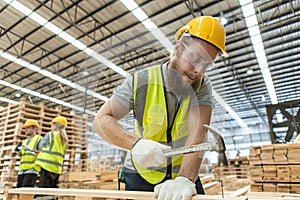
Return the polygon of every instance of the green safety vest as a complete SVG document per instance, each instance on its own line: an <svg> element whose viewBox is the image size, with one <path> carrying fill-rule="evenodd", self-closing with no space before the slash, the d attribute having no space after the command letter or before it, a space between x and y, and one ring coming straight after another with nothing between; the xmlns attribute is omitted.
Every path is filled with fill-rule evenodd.
<svg viewBox="0 0 300 200"><path fill-rule="evenodd" d="M52 172L52 173L61 174L64 157L65 152L67 147L67 144L62 145L61 140L58 131L54 131L49 133L49 135L50 145L47 147L43 147L41 151L38 155L35 164L34 168L38 171L41 171L41 167L46 170Z"/></svg>
<svg viewBox="0 0 300 200"><path fill-rule="evenodd" d="M20 154L21 155L19 167L19 171L23 171L28 170L34 168L34 164L37 157L37 155L36 154L32 152L27 150L21 149ZM22 146L28 145L27 146L32 149L37 149L37 146L39 142L42 138L40 135L35 135L29 142L28 138L24 140L23 139Z"/></svg>
<svg viewBox="0 0 300 200"><path fill-rule="evenodd" d="M139 72L135 73L133 81L134 87L134 102L135 128L135 133L140 137L158 142L162 144L167 144L172 142L172 147L176 148L184 146L188 133L188 127L187 116L190 104L190 97L183 99L176 111L173 125L169 126L167 102L165 94L166 92L163 82L161 66L155 66ZM137 164L132 156L133 165L142 177L150 183L152 184L156 184L162 181L167 174L167 168L170 170L170 164L171 166L171 175L173 180L178 175L179 169L182 162L182 155L181 155L168 158L169 166L168 168L167 166L167 162L158 167L145 168ZM200 82L201 84L202 78Z"/></svg>

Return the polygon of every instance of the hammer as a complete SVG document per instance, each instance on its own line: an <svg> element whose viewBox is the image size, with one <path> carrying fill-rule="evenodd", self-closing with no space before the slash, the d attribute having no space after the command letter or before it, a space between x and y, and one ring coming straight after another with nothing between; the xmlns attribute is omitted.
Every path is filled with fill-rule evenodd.
<svg viewBox="0 0 300 200"><path fill-rule="evenodd" d="M167 157L184 154L192 153L200 151L214 151L218 152L218 164L222 163L223 166L228 166L227 158L226 157L225 153L226 149L225 145L224 140L220 133L211 127L205 124L202 125L209 130L212 134L214 138L212 141L210 141L196 145L185 147L181 147L176 149L166 150L164 152L165 156Z"/></svg>

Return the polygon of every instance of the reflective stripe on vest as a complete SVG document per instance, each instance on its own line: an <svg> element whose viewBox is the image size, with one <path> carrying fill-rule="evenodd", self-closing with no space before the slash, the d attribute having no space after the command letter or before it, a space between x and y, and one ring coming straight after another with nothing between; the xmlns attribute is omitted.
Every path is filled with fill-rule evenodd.
<svg viewBox="0 0 300 200"><path fill-rule="evenodd" d="M50 145L47 147L43 147L41 151L38 155L35 164L35 169L39 172L41 167L46 170L57 174L61 174L64 157L65 149L66 151L67 146L66 144L62 145L61 140L58 132L54 131L55 132L50 132L49 135Z"/></svg>
<svg viewBox="0 0 300 200"><path fill-rule="evenodd" d="M21 154L19 169L21 171L28 170L34 168L34 164L37 157L38 156L30 151L22 149L20 152ZM26 139L22 142L22 146L28 145L27 146L32 149L37 149L37 146L42 137L39 135L35 135L30 141L29 143L28 138Z"/></svg>
<svg viewBox="0 0 300 200"><path fill-rule="evenodd" d="M188 97L182 101L178 109L171 129L168 129L168 113L165 92L165 88L163 82L161 66L155 66L134 74L134 114L136 119L135 124L135 133L140 137L156 141L162 144L172 143L172 148L177 148L184 145L188 134L187 119L187 115L190 103L190 97ZM132 159L134 166L141 176L151 184L156 184L160 182L165 178L167 171L167 162L158 167L144 168L138 165L134 160L134 155ZM171 158L171 175L174 179L178 174L182 160L182 156L175 156Z"/></svg>

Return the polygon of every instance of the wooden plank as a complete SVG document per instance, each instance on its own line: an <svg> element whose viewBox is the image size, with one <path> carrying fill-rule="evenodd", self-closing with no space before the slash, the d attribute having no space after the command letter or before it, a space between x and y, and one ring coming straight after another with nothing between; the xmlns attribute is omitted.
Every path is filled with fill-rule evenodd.
<svg viewBox="0 0 300 200"><path fill-rule="evenodd" d="M91 197L75 197L75 200L93 200L95 198Z"/></svg>
<svg viewBox="0 0 300 200"><path fill-rule="evenodd" d="M214 177L212 176L205 176L201 178L200 179L202 184L204 184L214 181Z"/></svg>
<svg viewBox="0 0 300 200"><path fill-rule="evenodd" d="M300 198L300 194L285 193L277 192L250 192L243 196L248 198L248 200L271 200L269 199L276 200L299 200Z"/></svg>
<svg viewBox="0 0 300 200"><path fill-rule="evenodd" d="M16 196L12 194L19 194L18 198L13 198L20 200L33 200L33 194L39 194L61 196L75 196L75 199L79 200L84 199L97 199L101 198L105 199L109 198L110 199L128 198L133 199L153 200L153 193L151 192L122 191L100 190L94 190L72 189L45 188L19 188L15 189L9 189L8 192L9 196L8 200L9 200ZM192 197L192 200L214 200L218 199L231 200L247 200L245 199L252 200L282 200L287 199L291 200L300 199L300 194L281 193L275 192L248 192L247 194L241 197L236 197L232 195L225 195L223 199L221 195L197 195ZM235 194L239 195L238 193ZM248 188L245 189L248 190Z"/></svg>
<svg viewBox="0 0 300 200"><path fill-rule="evenodd" d="M214 181L209 183L203 184L203 188L205 192L205 194L210 195L214 195L221 194L222 190L221 185L221 183L217 181Z"/></svg>
<svg viewBox="0 0 300 200"><path fill-rule="evenodd" d="M235 191L230 194L230 195L238 197L244 195L248 192L249 192L250 188L250 185L248 185Z"/></svg>
<svg viewBox="0 0 300 200"><path fill-rule="evenodd" d="M60 196L91 197L95 197L117 199L124 199L147 200L153 200L153 192L148 192L126 191L104 190L79 189L74 189L52 188L17 188L15 189L9 189L8 192L9 196L8 200L12 199L13 194L17 194L21 195L26 194L32 195L34 194L51 195ZM192 197L192 200L246 200L246 198L245 197L241 197L225 196L223 199L221 195L196 195Z"/></svg>
<svg viewBox="0 0 300 200"><path fill-rule="evenodd" d="M97 177L96 176L100 173L94 172L90 172L86 171L84 172L69 172L68 175L68 180L69 182L74 181L88 181L97 180Z"/></svg>
<svg viewBox="0 0 300 200"><path fill-rule="evenodd" d="M32 194L20 194L19 197L20 200L30 200L34 199L34 195Z"/></svg>

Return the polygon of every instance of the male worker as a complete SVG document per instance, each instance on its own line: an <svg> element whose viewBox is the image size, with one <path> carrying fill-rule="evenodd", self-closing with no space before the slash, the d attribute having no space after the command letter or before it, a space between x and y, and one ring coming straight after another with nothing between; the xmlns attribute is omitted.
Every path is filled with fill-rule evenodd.
<svg viewBox="0 0 300 200"><path fill-rule="evenodd" d="M195 153L165 158L163 150L202 143L206 140L206 131L202 124L210 124L213 106L211 83L205 73L208 67L213 66L216 56L220 53L228 55L225 49L225 31L218 18L207 16L202 16L193 19L185 26L178 30L175 36L176 42L173 53L170 58L169 62L140 71L126 79L124 83L115 90L113 96L99 109L94 122L94 128L97 133L109 142L122 148L127 149L131 152L125 162L125 190L154 191L154 195L158 200L179 199L190 199L192 195L204 193L198 174L203 154ZM133 110L135 119L135 135L120 126L118 120L125 116L131 110Z"/></svg>
<svg viewBox="0 0 300 200"><path fill-rule="evenodd" d="M43 136L37 135L37 133L39 126L37 121L32 119L28 119L22 127L25 128L26 139L24 140L23 141L21 146L18 145L15 149L17 151L21 151L19 152L20 158L19 170L18 172L17 187L34 187L37 176L40 173L34 169L34 165L37 155L39 152L38 147L39 143Z"/></svg>

